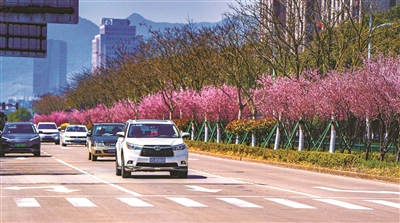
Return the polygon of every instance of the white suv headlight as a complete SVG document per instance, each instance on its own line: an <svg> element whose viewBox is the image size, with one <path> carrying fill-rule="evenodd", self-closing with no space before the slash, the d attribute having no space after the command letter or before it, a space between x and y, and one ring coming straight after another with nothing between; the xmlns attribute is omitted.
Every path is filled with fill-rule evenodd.
<svg viewBox="0 0 400 223"><path fill-rule="evenodd" d="M140 146L130 143L127 142L126 145L127 149L134 150L140 150L144 147L142 146Z"/></svg>
<svg viewBox="0 0 400 223"><path fill-rule="evenodd" d="M180 145L176 145L172 146L172 148L174 151L179 150L184 150L188 148L186 144L178 144Z"/></svg>

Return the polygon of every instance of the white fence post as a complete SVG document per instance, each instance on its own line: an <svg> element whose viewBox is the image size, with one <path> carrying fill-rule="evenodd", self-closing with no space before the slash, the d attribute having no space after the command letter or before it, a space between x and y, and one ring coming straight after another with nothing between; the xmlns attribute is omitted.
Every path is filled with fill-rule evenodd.
<svg viewBox="0 0 400 223"><path fill-rule="evenodd" d="M274 147L274 150L278 150L279 149L280 133L280 124L281 118L281 114L280 112L278 119L278 123L276 131L276 135Z"/></svg>
<svg viewBox="0 0 400 223"><path fill-rule="evenodd" d="M336 132L334 124L333 120L334 121L333 115L332 118L331 131L330 142L329 151L330 153L334 153L335 149L335 148Z"/></svg>
<svg viewBox="0 0 400 223"><path fill-rule="evenodd" d="M208 142L208 128L207 121L205 121L205 128L204 132L205 130L205 134L204 141L207 142Z"/></svg>
<svg viewBox="0 0 400 223"><path fill-rule="evenodd" d="M192 121L191 128L191 140L194 140L195 138L195 127L193 122Z"/></svg>
<svg viewBox="0 0 400 223"><path fill-rule="evenodd" d="M299 127L299 140L298 151L302 151L304 148L304 132L303 125L300 120Z"/></svg>
<svg viewBox="0 0 400 223"><path fill-rule="evenodd" d="M221 139L220 130L219 123L217 123L217 143L220 143Z"/></svg>
<svg viewBox="0 0 400 223"><path fill-rule="evenodd" d="M252 133L252 146L255 147L256 146L256 142L257 142L255 133Z"/></svg>

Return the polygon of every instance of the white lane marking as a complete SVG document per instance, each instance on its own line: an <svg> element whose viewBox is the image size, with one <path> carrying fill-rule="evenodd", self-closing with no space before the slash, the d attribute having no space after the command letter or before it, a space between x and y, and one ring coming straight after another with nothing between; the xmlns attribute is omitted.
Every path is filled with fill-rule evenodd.
<svg viewBox="0 0 400 223"><path fill-rule="evenodd" d="M139 207L152 207L154 206L137 198L116 198L126 204L130 205L128 206Z"/></svg>
<svg viewBox="0 0 400 223"><path fill-rule="evenodd" d="M13 187L7 187L3 189L13 190L17 190L32 189L42 189L51 188L54 190L46 190L49 191L65 193L68 193L78 191L80 190L70 190L63 186L47 186L29 187L21 187L15 186Z"/></svg>
<svg viewBox="0 0 400 223"><path fill-rule="evenodd" d="M74 166L63 161L59 159L56 159L57 161L74 169L88 176L89 176L94 179L98 180L98 181L110 186L127 193L136 196L142 196L141 194L134 192L120 186L116 185L104 180L97 177L89 173Z"/></svg>
<svg viewBox="0 0 400 223"><path fill-rule="evenodd" d="M184 206L189 207L208 207L208 206L203 204L187 198L175 198L169 197L168 199Z"/></svg>
<svg viewBox="0 0 400 223"><path fill-rule="evenodd" d="M40 204L33 198L14 198L14 199L16 203L19 207L40 207Z"/></svg>
<svg viewBox="0 0 400 223"><path fill-rule="evenodd" d="M252 185L267 188L275 190L278 190L287 192L301 195L306 196L313 198L320 198L320 196L309 194L292 190L288 189L281 188L272 186L265 185L247 181L245 181L242 179L233 178L212 174L202 171L191 169L189 171L198 172L205 175L206 175L224 179L237 181L238 183Z"/></svg>
<svg viewBox="0 0 400 223"><path fill-rule="evenodd" d="M359 193L363 193L380 194L393 194L400 195L400 192L390 191L374 191L356 190L345 190L332 188L320 186L314 186L314 188L330 191L338 192L342 192Z"/></svg>
<svg viewBox="0 0 400 223"><path fill-rule="evenodd" d="M283 205L298 209L315 209L315 207L314 207L300 203L293 201L281 198L266 198L264 199L269 200Z"/></svg>
<svg viewBox="0 0 400 223"><path fill-rule="evenodd" d="M218 199L226 202L240 207L249 208L263 208L260 206L240 199L234 198L216 198Z"/></svg>
<svg viewBox="0 0 400 223"><path fill-rule="evenodd" d="M27 160L32 158L22 157L18 157L14 159L19 160Z"/></svg>
<svg viewBox="0 0 400 223"><path fill-rule="evenodd" d="M190 158L187 160L192 161L196 161L200 159L195 158Z"/></svg>
<svg viewBox="0 0 400 223"><path fill-rule="evenodd" d="M203 192L214 193L221 191L223 189L209 189L202 187L194 185L186 185L186 187L188 187L195 191Z"/></svg>
<svg viewBox="0 0 400 223"><path fill-rule="evenodd" d="M337 206L342 207L347 209L358 210L371 210L373 209L369 208L353 204L346 202L336 200L332 199L315 199L315 200L323 202Z"/></svg>
<svg viewBox="0 0 400 223"><path fill-rule="evenodd" d="M374 203L383 205L396 208L400 209L400 204L398 203L391 202L382 200L365 200L365 201Z"/></svg>
<svg viewBox="0 0 400 223"><path fill-rule="evenodd" d="M73 206L78 207L96 207L96 205L86 198L66 198Z"/></svg>

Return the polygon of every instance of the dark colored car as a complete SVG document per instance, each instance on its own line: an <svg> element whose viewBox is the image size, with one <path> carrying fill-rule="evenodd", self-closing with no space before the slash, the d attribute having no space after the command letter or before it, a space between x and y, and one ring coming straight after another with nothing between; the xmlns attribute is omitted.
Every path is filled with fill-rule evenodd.
<svg viewBox="0 0 400 223"><path fill-rule="evenodd" d="M89 160L96 161L98 157L110 157L115 156L115 145L118 138L116 133L122 131L124 124L122 123L94 123L89 131L87 135L87 139L88 157Z"/></svg>
<svg viewBox="0 0 400 223"><path fill-rule="evenodd" d="M0 155L2 158L7 153L32 153L36 156L40 156L41 142L39 134L36 128L33 123L29 122L7 122L1 134Z"/></svg>

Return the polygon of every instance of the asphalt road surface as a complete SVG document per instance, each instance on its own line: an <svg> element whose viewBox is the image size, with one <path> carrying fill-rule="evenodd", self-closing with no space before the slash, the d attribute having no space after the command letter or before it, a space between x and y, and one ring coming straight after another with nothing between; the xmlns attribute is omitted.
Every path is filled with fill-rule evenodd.
<svg viewBox="0 0 400 223"><path fill-rule="evenodd" d="M0 159L0 179L1 185L0 222L184 222L395 222L400 223L400 184L357 179L247 162L231 160L197 154L191 152L189 156L189 175L187 179L171 178L167 172L149 172L133 173L131 178L125 179L115 175L115 159L111 157L92 161L88 160L88 152L85 146L62 146L49 143L43 143L41 157L34 157L30 154L8 154Z"/></svg>

